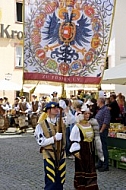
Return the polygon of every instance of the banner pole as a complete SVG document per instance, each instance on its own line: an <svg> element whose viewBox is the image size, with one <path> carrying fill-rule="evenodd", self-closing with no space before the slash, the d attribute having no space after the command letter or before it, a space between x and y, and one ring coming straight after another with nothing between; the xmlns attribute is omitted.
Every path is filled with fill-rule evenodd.
<svg viewBox="0 0 126 190"><path fill-rule="evenodd" d="M60 110L60 114L59 118L58 129L57 129L60 134L62 131L62 126L63 124L62 119L62 115L63 111L62 113L63 109L61 107ZM61 141L57 141L57 160L60 161L60 156L62 143L62 139ZM64 85L64 83L62 83L62 91L61 98L64 99L66 98L66 93Z"/></svg>

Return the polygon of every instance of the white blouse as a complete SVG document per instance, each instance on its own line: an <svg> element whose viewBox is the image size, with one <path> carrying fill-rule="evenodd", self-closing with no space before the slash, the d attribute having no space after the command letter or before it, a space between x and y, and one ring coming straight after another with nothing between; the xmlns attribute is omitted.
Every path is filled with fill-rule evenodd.
<svg viewBox="0 0 126 190"><path fill-rule="evenodd" d="M73 125L75 126L73 127L70 135L70 141L77 141L73 143L72 144L70 148L70 151L71 153L75 151L79 151L80 150L80 146L79 142L81 141L80 132L80 131L77 125ZM91 132L86 132L86 137L89 138L93 136L93 133ZM92 127L90 126L86 126L88 127L84 127L85 129L89 129ZM83 126L81 127L83 128Z"/></svg>

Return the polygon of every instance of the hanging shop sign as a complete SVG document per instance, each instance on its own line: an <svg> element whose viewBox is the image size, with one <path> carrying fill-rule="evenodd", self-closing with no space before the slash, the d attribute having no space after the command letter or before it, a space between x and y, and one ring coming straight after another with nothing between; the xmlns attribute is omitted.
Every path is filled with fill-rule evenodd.
<svg viewBox="0 0 126 190"><path fill-rule="evenodd" d="M8 30L10 29L10 25L5 26L4 24L0 24L0 38L6 38L13 39L18 38L16 39L22 40L23 38L23 32L22 31L12 30Z"/></svg>

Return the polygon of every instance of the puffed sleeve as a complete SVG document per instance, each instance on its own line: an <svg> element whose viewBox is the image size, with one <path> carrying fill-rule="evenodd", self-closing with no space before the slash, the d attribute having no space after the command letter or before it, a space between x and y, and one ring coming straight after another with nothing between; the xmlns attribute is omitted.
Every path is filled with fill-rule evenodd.
<svg viewBox="0 0 126 190"><path fill-rule="evenodd" d="M65 124L67 125L75 123L75 116L71 113L70 109L66 114L65 112L66 116L65 118L66 120Z"/></svg>
<svg viewBox="0 0 126 190"><path fill-rule="evenodd" d="M76 152L80 150L80 143L79 143L81 139L80 137L80 133L79 129L75 124L74 127L72 129L70 136L70 140L72 143L72 144L69 151L72 152L70 153Z"/></svg>
<svg viewBox="0 0 126 190"><path fill-rule="evenodd" d="M42 128L40 124L39 123L36 127L34 134L36 140L39 146L40 145L42 147L44 147L54 143L54 138L53 137L47 138L44 136Z"/></svg>

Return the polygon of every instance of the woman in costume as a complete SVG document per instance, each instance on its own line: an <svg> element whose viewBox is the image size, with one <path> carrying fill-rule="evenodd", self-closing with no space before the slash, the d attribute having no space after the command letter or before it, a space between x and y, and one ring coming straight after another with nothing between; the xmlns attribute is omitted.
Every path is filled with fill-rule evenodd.
<svg viewBox="0 0 126 190"><path fill-rule="evenodd" d="M75 171L74 182L74 186L76 190L98 190L97 177L95 166L95 148L97 149L97 153L99 157L103 162L104 158L102 150L102 145L100 140L99 131L99 127L96 119L93 118L89 120L90 114L90 110L84 105L81 110L83 114L79 114L77 123L74 126L71 132L70 138L71 142L70 152L74 154L75 158Z"/></svg>

